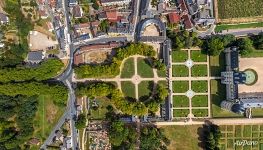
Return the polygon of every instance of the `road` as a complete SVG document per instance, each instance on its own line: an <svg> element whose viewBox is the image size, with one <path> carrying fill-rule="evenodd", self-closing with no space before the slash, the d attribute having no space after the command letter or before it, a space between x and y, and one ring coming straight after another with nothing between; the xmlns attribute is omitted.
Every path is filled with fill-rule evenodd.
<svg viewBox="0 0 263 150"><path fill-rule="evenodd" d="M239 37L240 36L247 36L251 34L257 35L262 32L263 32L263 28L248 28L246 29L241 29L223 30L222 33L217 33L220 34L232 34Z"/></svg>

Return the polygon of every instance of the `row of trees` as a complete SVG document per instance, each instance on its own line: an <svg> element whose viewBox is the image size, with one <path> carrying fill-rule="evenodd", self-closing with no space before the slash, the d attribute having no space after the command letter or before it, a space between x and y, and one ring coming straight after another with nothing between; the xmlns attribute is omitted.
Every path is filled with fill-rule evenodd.
<svg viewBox="0 0 263 150"><path fill-rule="evenodd" d="M18 95L21 95L29 97L34 96L45 95L49 95L53 98L55 103L59 105L66 105L68 94L67 88L65 86L59 85L54 85L36 82L24 83L25 82L21 83L13 83L1 84L0 87L0 94L14 97Z"/></svg>
<svg viewBox="0 0 263 150"><path fill-rule="evenodd" d="M75 68L75 72L78 78L98 77L113 77L117 76L120 72L120 66L123 60L124 59L130 56L135 55L141 55L149 57L152 57L156 55L156 53L153 49L153 47L142 43L139 43L135 44L133 43L123 48L118 48L116 51L116 56L114 56L112 62L109 64L103 65L105 64L95 65L83 65L76 67Z"/></svg>
<svg viewBox="0 0 263 150"><path fill-rule="evenodd" d="M33 124L34 117L37 110L37 98L35 97L26 97L22 96L14 97L0 95L0 145L0 149L25 149L25 145L24 147L25 142L29 140L33 134L34 131ZM10 121L10 120L14 120L15 121Z"/></svg>
<svg viewBox="0 0 263 150"><path fill-rule="evenodd" d="M198 46L202 46L203 42L202 40L197 37L197 33L195 32L190 32L185 30L180 32L176 32L168 30L167 32L167 36L171 39L172 43L172 49L175 50L179 50L183 48L189 48Z"/></svg>
<svg viewBox="0 0 263 150"><path fill-rule="evenodd" d="M221 130L220 132L219 126L212 124L210 125L205 125L204 140L205 149L208 150L219 150L219 142L221 135Z"/></svg>
<svg viewBox="0 0 263 150"><path fill-rule="evenodd" d="M64 65L61 60L57 59L48 59L40 64L38 67L34 68L29 68L24 66L20 67L12 68L8 68L0 69L0 82L5 83L14 81L15 82L26 81L33 80L40 81L49 79L56 76L61 69L62 69Z"/></svg>
<svg viewBox="0 0 263 150"><path fill-rule="evenodd" d="M157 85L157 90L155 96L144 104L145 103L139 102L128 102L124 97L121 91L114 86L114 85L106 83L92 83L87 86L79 86L76 91L77 96L86 96L90 98L103 97L107 97L112 100L111 101L114 106L124 114L141 116L147 114L149 109L150 112L154 112L158 111L159 105L164 102L165 97L168 95L168 91L166 87L161 85Z"/></svg>

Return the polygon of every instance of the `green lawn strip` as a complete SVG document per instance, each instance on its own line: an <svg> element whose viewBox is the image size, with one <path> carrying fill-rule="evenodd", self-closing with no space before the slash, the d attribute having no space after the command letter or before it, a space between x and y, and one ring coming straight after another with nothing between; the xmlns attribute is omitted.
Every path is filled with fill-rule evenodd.
<svg viewBox="0 0 263 150"><path fill-rule="evenodd" d="M178 148L178 150L198 150L200 149L199 144L200 143L199 138L200 137L198 133L201 132L202 132L202 125L193 125L189 126L162 126L161 128L164 132L165 136L171 141L170 145L168 147L169 150L174 150Z"/></svg>
<svg viewBox="0 0 263 150"><path fill-rule="evenodd" d="M166 80L163 80L156 82L161 85L168 86L168 84Z"/></svg>
<svg viewBox="0 0 263 150"><path fill-rule="evenodd" d="M147 63L147 59L142 58L138 58L137 63L138 71L138 75L139 75L143 78L153 78L154 76L152 67Z"/></svg>
<svg viewBox="0 0 263 150"><path fill-rule="evenodd" d="M124 62L121 72L121 78L131 78L135 73L134 58L129 58Z"/></svg>
<svg viewBox="0 0 263 150"><path fill-rule="evenodd" d="M243 139L245 137L246 138L250 138L252 135L252 129L250 125L244 125L243 128Z"/></svg>
<svg viewBox="0 0 263 150"><path fill-rule="evenodd" d="M108 110L107 109L108 106L112 104L111 103L109 99L104 97L99 97L101 98L96 98L95 100L91 100L89 101L90 107L90 111L88 113L88 118L97 120L101 120L105 119L105 114L106 114ZM97 108L93 109L95 108L91 107L95 105L97 105Z"/></svg>
<svg viewBox="0 0 263 150"><path fill-rule="evenodd" d="M261 108L252 108L252 116L255 117L262 117L263 115L263 109Z"/></svg>
<svg viewBox="0 0 263 150"><path fill-rule="evenodd" d="M208 115L208 110L206 109L192 109L192 112L195 117L207 117Z"/></svg>
<svg viewBox="0 0 263 150"><path fill-rule="evenodd" d="M221 84L221 81L219 80L211 80L211 94L212 112L212 116L216 118L217 117L225 117L223 118L232 117L242 117L242 115L237 114L227 110L221 109L220 105L223 100L225 100L226 96L226 89L225 85Z"/></svg>
<svg viewBox="0 0 263 150"><path fill-rule="evenodd" d="M195 62L207 62L207 55L202 53L202 51L200 50L192 50L191 53L191 59Z"/></svg>
<svg viewBox="0 0 263 150"><path fill-rule="evenodd" d="M189 98L183 95L174 95L173 98L173 107L189 107Z"/></svg>
<svg viewBox="0 0 263 150"><path fill-rule="evenodd" d="M208 96L204 95L195 95L192 99L192 106L195 107L207 107L208 105Z"/></svg>
<svg viewBox="0 0 263 150"><path fill-rule="evenodd" d="M242 126L240 125L236 125L235 128L235 137L240 138L242 137Z"/></svg>
<svg viewBox="0 0 263 150"><path fill-rule="evenodd" d="M187 116L189 113L190 112L189 109L174 109L173 112L173 117L187 117Z"/></svg>
<svg viewBox="0 0 263 150"><path fill-rule="evenodd" d="M250 58L259 57L263 57L263 50L253 50L252 52L245 55L240 56L243 58Z"/></svg>
<svg viewBox="0 0 263 150"><path fill-rule="evenodd" d="M215 32L219 32L223 30L236 29L248 28L252 28L263 27L263 22L257 22L259 23L254 23L238 24L227 24L217 25L215 29Z"/></svg>
<svg viewBox="0 0 263 150"><path fill-rule="evenodd" d="M122 91L125 97L128 97L135 98L135 85L130 81L122 81L121 84Z"/></svg>
<svg viewBox="0 0 263 150"><path fill-rule="evenodd" d="M183 50L179 50L181 51L172 51L172 62L185 62L188 58L188 52Z"/></svg>
<svg viewBox="0 0 263 150"><path fill-rule="evenodd" d="M227 139L227 148L234 149L234 140L232 139Z"/></svg>
<svg viewBox="0 0 263 150"><path fill-rule="evenodd" d="M228 125L227 128L228 133L230 131L234 131L234 126L232 125Z"/></svg>
<svg viewBox="0 0 263 150"><path fill-rule="evenodd" d="M189 89L189 81L173 81L172 85L173 83L173 92L176 93L184 93L188 91Z"/></svg>
<svg viewBox="0 0 263 150"><path fill-rule="evenodd" d="M207 81L204 81L200 80L198 81L192 81L192 86L191 84L192 87L191 88L194 92L199 93L206 93L208 90L208 85Z"/></svg>
<svg viewBox="0 0 263 150"><path fill-rule="evenodd" d="M157 69L157 73L158 77L164 77L162 78L166 77L166 71L167 70L163 71Z"/></svg>
<svg viewBox="0 0 263 150"><path fill-rule="evenodd" d="M141 101L143 101L148 98L151 94L153 90L153 81L143 81L139 83L138 88L138 96Z"/></svg>
<svg viewBox="0 0 263 150"><path fill-rule="evenodd" d="M224 53L222 53L218 56L211 56L209 57L210 61L209 60L210 68L210 72L211 76L221 76L221 72L224 71L225 71L225 57Z"/></svg>
<svg viewBox="0 0 263 150"><path fill-rule="evenodd" d="M39 98L38 104L38 108L34 121L34 137L38 138L42 140L42 143L48 137L51 131L65 111L65 107L56 105L53 102L52 98L49 96L40 95Z"/></svg>
<svg viewBox="0 0 263 150"><path fill-rule="evenodd" d="M187 66L183 65L173 65L172 68L172 76L175 77L188 77L189 75L189 68L188 70Z"/></svg>
<svg viewBox="0 0 263 150"><path fill-rule="evenodd" d="M190 69L192 70L191 75L194 77L204 77L208 75L207 70L207 65L195 65Z"/></svg>

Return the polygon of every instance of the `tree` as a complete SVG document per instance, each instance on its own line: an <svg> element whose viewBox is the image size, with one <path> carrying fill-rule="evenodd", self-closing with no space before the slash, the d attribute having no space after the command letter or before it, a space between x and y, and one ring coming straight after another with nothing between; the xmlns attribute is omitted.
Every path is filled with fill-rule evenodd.
<svg viewBox="0 0 263 150"><path fill-rule="evenodd" d="M253 43L255 47L255 48L259 49L263 49L263 32L259 33L261 34L255 36L253 39L254 42Z"/></svg>
<svg viewBox="0 0 263 150"><path fill-rule="evenodd" d="M109 25L109 21L108 20L105 20L101 21L100 25L99 23L100 30L107 33L108 31Z"/></svg>
<svg viewBox="0 0 263 150"><path fill-rule="evenodd" d="M215 143L216 145L215 141L214 136L212 132L209 132L206 138L206 145L205 143L206 150L214 150L216 146Z"/></svg>
<svg viewBox="0 0 263 150"><path fill-rule="evenodd" d="M215 37L213 38L211 38L208 42L207 44L208 52L210 55L215 56L219 55L224 49L224 45L223 43L219 38Z"/></svg>
<svg viewBox="0 0 263 150"><path fill-rule="evenodd" d="M125 142L128 136L129 132L129 131L125 126L125 125L122 121L116 120L118 121L113 121L110 126L109 135L110 140L111 144L115 146L119 146L121 145L124 140Z"/></svg>
<svg viewBox="0 0 263 150"><path fill-rule="evenodd" d="M75 125L77 129L82 129L86 127L86 120L87 122L85 114L83 113L79 115Z"/></svg>
<svg viewBox="0 0 263 150"><path fill-rule="evenodd" d="M237 45L239 48L241 56L242 55L246 55L252 52L253 52L254 48L253 46L253 42L248 38L241 38L237 40Z"/></svg>

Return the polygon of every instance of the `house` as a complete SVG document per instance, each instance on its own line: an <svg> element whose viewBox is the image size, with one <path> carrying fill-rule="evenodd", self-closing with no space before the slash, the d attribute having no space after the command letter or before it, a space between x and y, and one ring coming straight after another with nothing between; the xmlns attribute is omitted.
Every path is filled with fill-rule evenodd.
<svg viewBox="0 0 263 150"><path fill-rule="evenodd" d="M180 22L180 18L181 18L179 14L175 12L170 13L168 14L169 20L170 23L174 24L175 23L179 23Z"/></svg>
<svg viewBox="0 0 263 150"><path fill-rule="evenodd" d="M48 31L52 32L54 29L54 28L53 24L49 21L50 22L46 22L46 23L48 30Z"/></svg>
<svg viewBox="0 0 263 150"><path fill-rule="evenodd" d="M48 4L49 4L51 8L55 8L57 4L57 0L48 0Z"/></svg>
<svg viewBox="0 0 263 150"><path fill-rule="evenodd" d="M190 19L189 15L183 15L182 17L184 24L185 29L187 30L191 30L193 27L192 23Z"/></svg>
<svg viewBox="0 0 263 150"><path fill-rule="evenodd" d="M102 12L98 14L98 19L101 21L107 19L106 12Z"/></svg>
<svg viewBox="0 0 263 150"><path fill-rule="evenodd" d="M63 142L64 138L64 136L61 131L58 130L56 133L56 140L59 141Z"/></svg>
<svg viewBox="0 0 263 150"><path fill-rule="evenodd" d="M0 13L0 20L1 24L5 24L9 22L9 19L7 15L3 13Z"/></svg>
<svg viewBox="0 0 263 150"><path fill-rule="evenodd" d="M104 6L111 6L115 5L119 6L123 5L127 5L132 1L130 0L101 0L101 5Z"/></svg>
<svg viewBox="0 0 263 150"><path fill-rule="evenodd" d="M106 16L109 21L112 22L117 22L118 18L116 9L115 11L110 11L106 12Z"/></svg>
<svg viewBox="0 0 263 150"><path fill-rule="evenodd" d="M75 38L81 38L83 40L88 39L92 37L92 34L90 28L90 23L84 23L80 24L74 25L74 28Z"/></svg>
<svg viewBox="0 0 263 150"><path fill-rule="evenodd" d="M81 18L83 16L83 12L82 8L78 5L74 5L76 6L73 6L73 14L74 18Z"/></svg>
<svg viewBox="0 0 263 150"><path fill-rule="evenodd" d="M43 19L47 19L48 17L48 13L43 9L44 10L39 10L39 14L42 20Z"/></svg>
<svg viewBox="0 0 263 150"><path fill-rule="evenodd" d="M69 6L74 6L78 4L77 1L78 0L69 0Z"/></svg>
<svg viewBox="0 0 263 150"><path fill-rule="evenodd" d="M31 51L30 53L29 51L27 58L27 62L32 63L40 63L44 58L44 52L42 51Z"/></svg>
<svg viewBox="0 0 263 150"><path fill-rule="evenodd" d="M64 146L67 150L68 149L72 148L71 137L66 137L65 139L64 137L63 148Z"/></svg>

